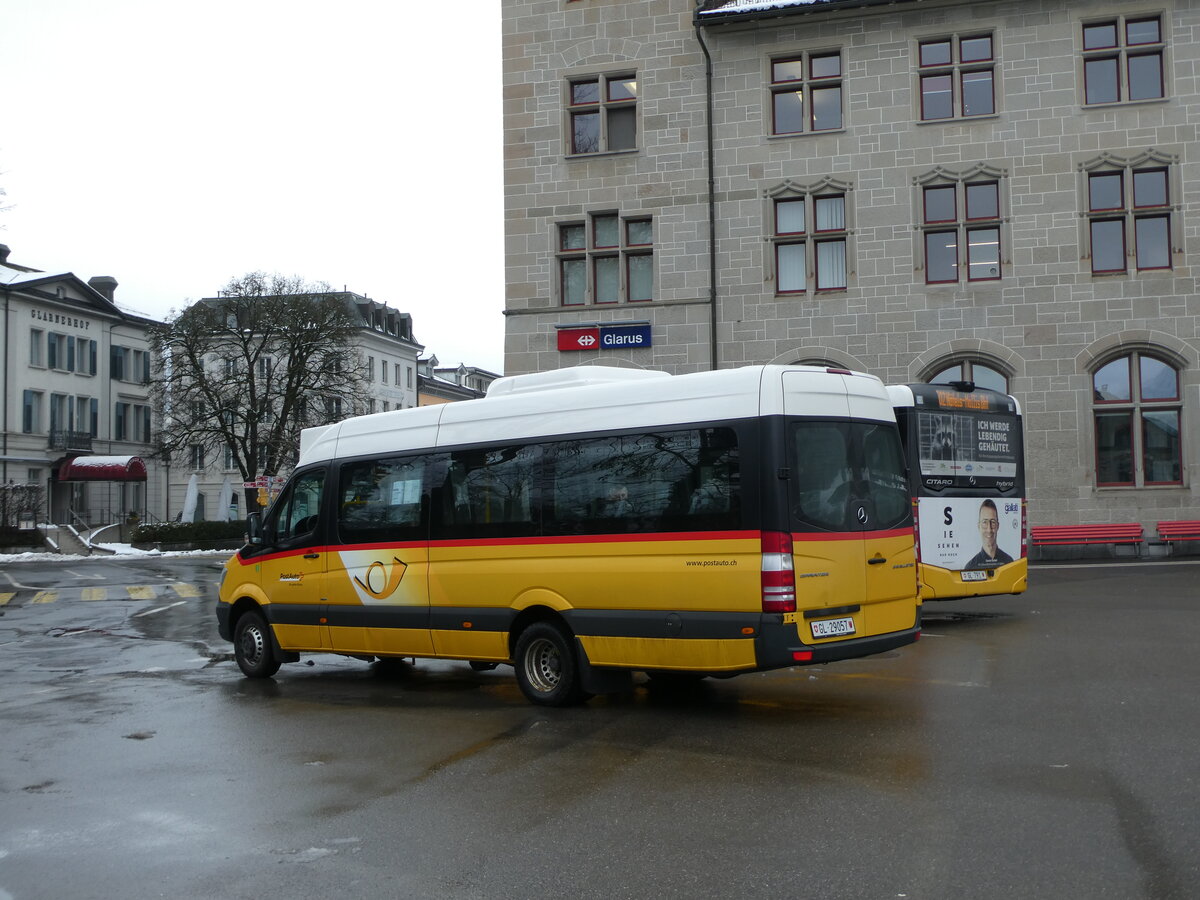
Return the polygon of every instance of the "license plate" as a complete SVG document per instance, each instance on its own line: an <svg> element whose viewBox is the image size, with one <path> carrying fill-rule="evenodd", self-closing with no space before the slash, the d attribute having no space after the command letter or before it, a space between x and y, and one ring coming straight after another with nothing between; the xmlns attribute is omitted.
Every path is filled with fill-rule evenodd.
<svg viewBox="0 0 1200 900"><path fill-rule="evenodd" d="M961 576L963 581L968 581L972 582L977 581L983 581L987 580L987 573L984 571L972 570L970 571L962 571Z"/></svg>
<svg viewBox="0 0 1200 900"><path fill-rule="evenodd" d="M837 637L855 634L855 625L852 617L838 618L812 621L810 625L813 638L824 638Z"/></svg>

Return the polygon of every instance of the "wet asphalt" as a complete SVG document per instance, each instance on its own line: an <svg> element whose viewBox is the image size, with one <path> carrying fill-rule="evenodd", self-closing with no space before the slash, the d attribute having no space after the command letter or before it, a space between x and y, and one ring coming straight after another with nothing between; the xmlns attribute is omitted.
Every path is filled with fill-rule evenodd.
<svg viewBox="0 0 1200 900"><path fill-rule="evenodd" d="M309 656L265 682L242 679L213 616L219 560L179 558L0 564L0 898L449 897L1187 898L1200 896L1200 691L1199 560L1033 567L1027 595L926 605L924 637L918 644L864 660L707 681L692 689L664 689L638 677L635 691L564 710L537 709L522 699L508 666L479 674L460 662L376 665L332 656Z"/></svg>

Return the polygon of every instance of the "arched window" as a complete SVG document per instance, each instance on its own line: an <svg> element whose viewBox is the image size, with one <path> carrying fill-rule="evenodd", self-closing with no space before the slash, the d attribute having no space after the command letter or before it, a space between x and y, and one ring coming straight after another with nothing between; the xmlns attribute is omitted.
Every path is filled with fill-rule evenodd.
<svg viewBox="0 0 1200 900"><path fill-rule="evenodd" d="M928 379L932 383L941 383L945 384L956 381L966 381L973 382L978 387L994 390L1004 393L1008 393L1008 384L1007 377L1000 371L983 363L964 360L938 372Z"/></svg>
<svg viewBox="0 0 1200 900"><path fill-rule="evenodd" d="M1173 365L1148 353L1134 351L1108 361L1092 372L1097 486L1137 486L1182 483L1181 405L1178 372Z"/></svg>

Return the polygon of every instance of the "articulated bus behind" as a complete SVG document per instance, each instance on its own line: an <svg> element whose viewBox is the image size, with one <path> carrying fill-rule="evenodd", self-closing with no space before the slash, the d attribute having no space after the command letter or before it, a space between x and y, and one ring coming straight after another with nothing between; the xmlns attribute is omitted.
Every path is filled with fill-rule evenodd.
<svg viewBox="0 0 1200 900"><path fill-rule="evenodd" d="M632 671L654 678L719 676L860 657L910 643L919 637L916 559L904 458L889 397L878 378L842 370L761 366L675 376L639 370L587 367L498 379L484 399L359 417L304 433L298 468L271 508L250 520L251 542L226 564L217 611L220 634L234 643L237 663L249 677L268 677L304 652L333 652L361 658L422 657L465 660L482 669L510 663L528 700L555 707L632 686Z"/></svg>
<svg viewBox="0 0 1200 900"><path fill-rule="evenodd" d="M1009 395L973 386L969 383L888 385L907 458L916 529L922 601L958 599L985 595L1022 593L1027 587L1027 536L1022 421L1018 400Z"/></svg>

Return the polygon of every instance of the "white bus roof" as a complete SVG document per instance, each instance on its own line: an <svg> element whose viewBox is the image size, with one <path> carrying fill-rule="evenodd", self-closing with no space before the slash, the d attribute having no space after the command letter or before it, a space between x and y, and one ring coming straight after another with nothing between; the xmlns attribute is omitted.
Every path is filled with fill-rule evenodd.
<svg viewBox="0 0 1200 900"><path fill-rule="evenodd" d="M785 414L894 421L893 407L881 382L875 376L841 370L801 366L753 366L673 376L663 372L584 365L573 368L498 379L482 399L366 415L302 431L299 466L326 459L362 456L419 449L657 427Z"/></svg>

